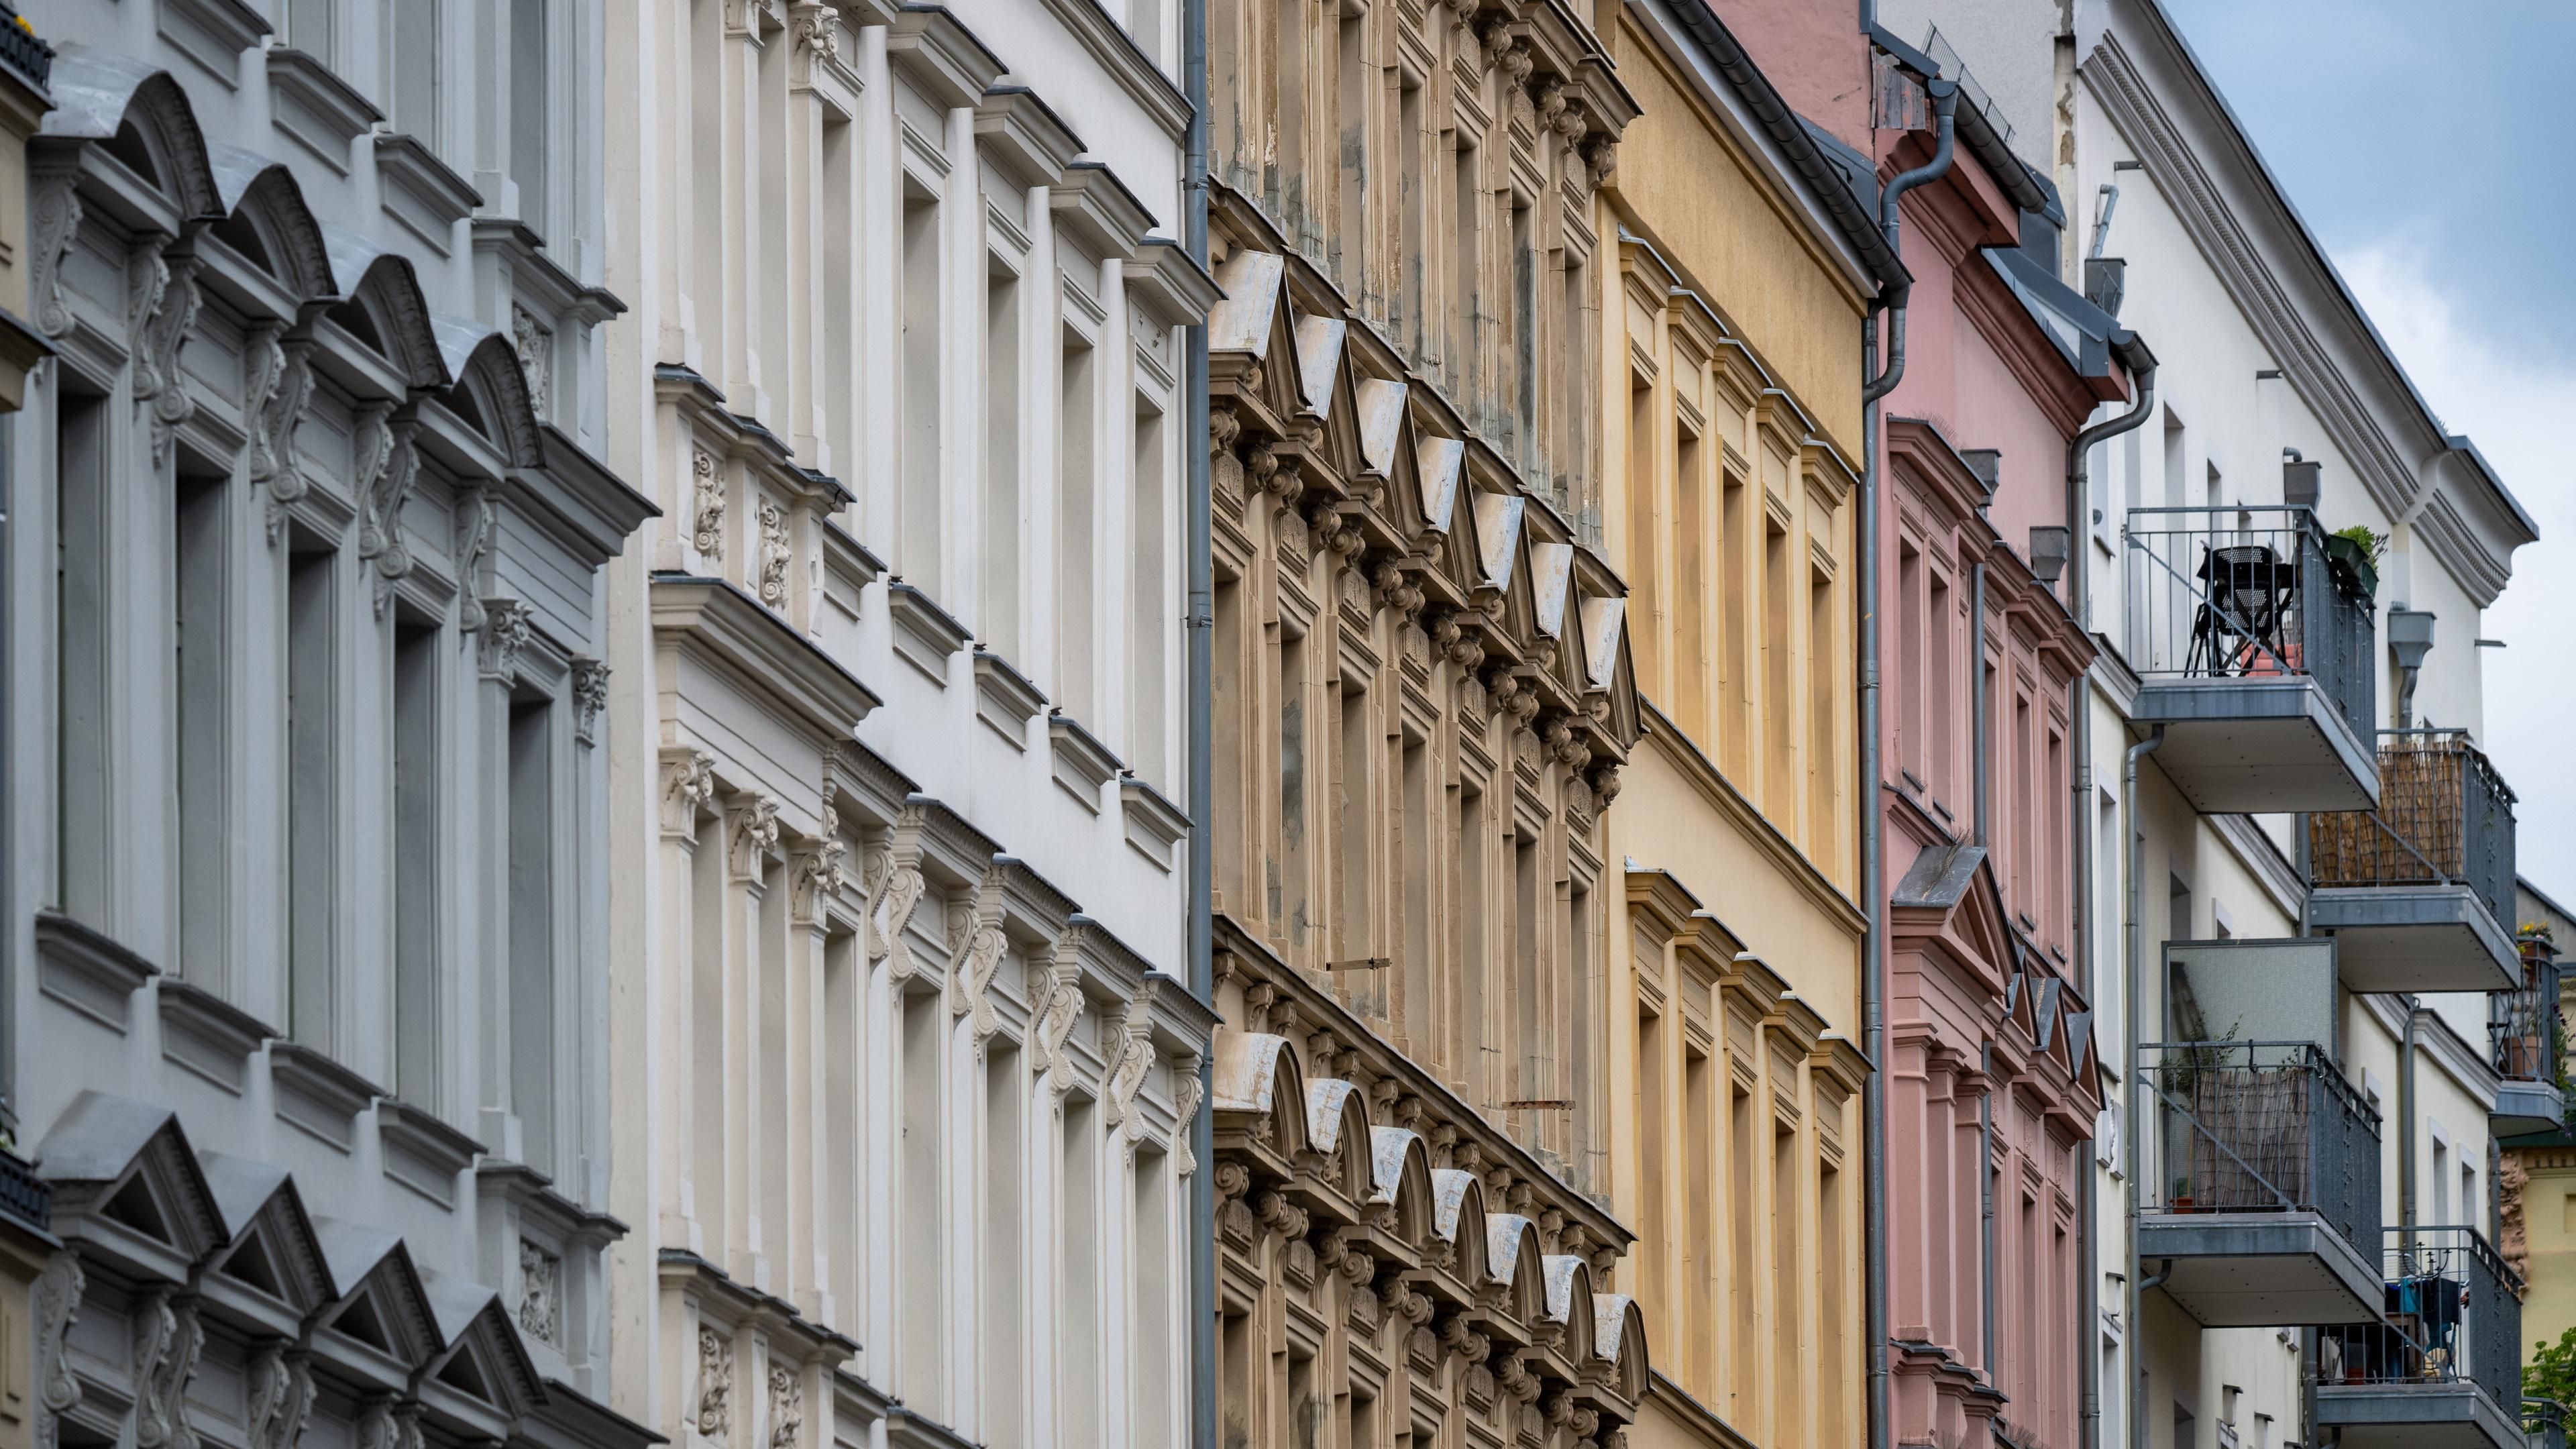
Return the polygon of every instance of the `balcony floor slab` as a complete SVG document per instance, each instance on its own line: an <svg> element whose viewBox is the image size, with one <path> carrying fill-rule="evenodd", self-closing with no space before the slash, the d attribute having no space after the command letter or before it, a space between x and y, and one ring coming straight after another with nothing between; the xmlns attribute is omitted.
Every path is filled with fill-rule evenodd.
<svg viewBox="0 0 2576 1449"><path fill-rule="evenodd" d="M2318 1426L2339 1429L2341 1449L2524 1449L2524 1436L2517 1418L2508 1417L2475 1382L2448 1381L2318 1385L2316 1415Z"/></svg>
<svg viewBox="0 0 2576 1449"><path fill-rule="evenodd" d="M2504 991L2520 984L2519 957L2513 942L2473 890L2463 883L2326 887L2310 892L2311 927L2336 936L2339 975L2348 989L2363 993Z"/></svg>
<svg viewBox="0 0 2576 1449"><path fill-rule="evenodd" d="M2562 1094L2553 1083L2506 1078L2500 1083L2494 1106L2490 1114L2490 1131L2498 1138L2561 1130L2565 1108Z"/></svg>
<svg viewBox="0 0 2576 1449"><path fill-rule="evenodd" d="M2164 1213L2150 1211L2140 1218L2138 1255L2142 1265L2170 1262L2162 1290L2204 1327L2287 1327L2367 1322L2377 1318L2384 1287L2376 1269L2316 1212Z"/></svg>
<svg viewBox="0 0 2576 1449"><path fill-rule="evenodd" d="M2201 814L2347 811L2375 808L2378 788L2377 761L2315 680L2302 675L2149 680L2142 683L2131 716L2141 724L2164 724L2166 738L2152 758Z"/></svg>

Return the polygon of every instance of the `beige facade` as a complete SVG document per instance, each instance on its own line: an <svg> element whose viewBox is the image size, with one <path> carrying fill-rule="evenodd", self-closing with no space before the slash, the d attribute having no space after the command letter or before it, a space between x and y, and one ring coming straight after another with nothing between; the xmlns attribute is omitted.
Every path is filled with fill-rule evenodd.
<svg viewBox="0 0 2576 1449"><path fill-rule="evenodd" d="M1601 348L1609 553L1631 586L1631 632L1645 727L1608 833L1625 885L1613 898L1604 998L1613 1041L1613 1201L1640 1236L1629 1278L1659 1360L1634 1439L1639 1445L1852 1445L1865 1433L1862 1056L1857 1046L1863 910L1854 897L1857 873L1853 578L1860 318L1872 285L1813 189L1746 136L1751 102L1700 38L1706 20L1650 3L1624 7L1615 54L1644 107L1600 206L1600 231L1617 239L1617 265L1604 271Z"/></svg>
<svg viewBox="0 0 2576 1449"><path fill-rule="evenodd" d="M1543 5L1324 8L1289 0L1226 0L1212 7L1213 265L1227 297L1210 321L1215 593L1216 1112L1220 1438L1236 1445L1601 1443L1633 1417L1646 1385L1646 1342L1619 1279L1630 1232L1608 1211L1609 1027L1600 1011L1605 925L1620 887L1599 823L1637 728L1619 581L1600 559L1593 299L1606 257L1590 202L1633 107L1579 10Z"/></svg>

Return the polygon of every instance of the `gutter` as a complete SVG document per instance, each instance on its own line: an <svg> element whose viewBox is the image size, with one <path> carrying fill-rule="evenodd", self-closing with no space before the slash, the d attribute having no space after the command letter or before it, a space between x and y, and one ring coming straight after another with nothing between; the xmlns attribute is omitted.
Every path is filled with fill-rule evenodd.
<svg viewBox="0 0 2576 1449"><path fill-rule="evenodd" d="M1885 290L1901 292L1912 280L1898 253L1893 237L1869 216L1867 206L1826 157L1799 118L1705 0L1680 0L1669 8L1680 24L1708 53L1719 72L1736 89L1802 177L1814 189L1846 238Z"/></svg>
<svg viewBox="0 0 2576 1449"><path fill-rule="evenodd" d="M1186 329L1184 396L1186 598L1184 619L1187 692L1187 810L1190 822L1186 918L1187 986L1193 998L1213 1008L1212 937L1212 536L1209 437L1209 340L1204 318ZM1212 1046L1199 1065L1201 1107L1190 1122L1190 1149L1200 1168L1190 1178L1191 1286L1198 1307L1189 1314L1192 1449L1217 1449L1214 1186ZM1205 272L1208 258L1208 0L1181 0L1183 86L1190 113L1186 135L1183 180L1184 245L1190 260Z"/></svg>
<svg viewBox="0 0 2576 1449"><path fill-rule="evenodd" d="M2149 1285L2136 1279L2142 1189L2139 1176L2138 1148L2141 1110L2139 1040L2144 1005L2140 903L2143 847L2138 822L2137 780L2140 760L2163 744L2166 727L2159 722L2145 740L2133 744L2125 753L2122 797L2124 885L2125 1030L2124 1125L2122 1144L2127 1187L2125 1263L2130 1269L2123 1333L2123 1366L2133 1363L2141 1340L2143 1293ZM2147 1449L2145 1387L2139 1375L2131 1372L2130 1440L2133 1449ZM2166 1275L2160 1272L2154 1281L2161 1283Z"/></svg>
<svg viewBox="0 0 2576 1449"><path fill-rule="evenodd" d="M2017 156L1980 108L1973 104L1960 106L1957 123L1959 140L2020 211L2039 214L2062 230L2068 222L2053 183L2038 174ZM1871 40L1901 62L1927 76L1939 75L1941 66L1921 50L1904 42L1880 25L1865 18L1863 27Z"/></svg>
<svg viewBox="0 0 2576 1449"><path fill-rule="evenodd" d="M1881 400L1903 377L1907 284L1884 293L1863 323L1863 462L1856 523L1859 545L1859 761L1860 895L1869 915L1860 976L1865 1055L1872 1064L1865 1091L1866 1243L1869 1449L1888 1449L1892 1435L1887 1276L1885 1029L1882 981L1889 908L1884 882L1878 635L1879 579L1878 496L1881 485ZM1956 85L1936 78L1927 84L1939 114L1938 143L1929 163L1892 178L1881 191L1881 242L1890 253L1899 251L1900 200L1905 192L1939 178L1953 161ZM1889 360L1885 372L1878 371L1879 315L1888 311Z"/></svg>
<svg viewBox="0 0 2576 1449"><path fill-rule="evenodd" d="M2082 634L2091 635L2089 572L2091 542L2088 475L2090 450L2095 444L2141 426L2154 409L2156 358L2133 330L2113 333L2112 349L2136 381L2136 398L2128 411L2082 431L2070 442L2066 470L2066 514L2070 528L2067 608ZM2092 805L2091 698L2095 664L2090 662L2069 686L2075 768L2070 815L2074 876L2078 884L2074 915L2074 957L2089 973L2093 959L2093 841L2096 823ZM2098 1330L2100 1285L2097 1164L2081 1176L2078 1257L2086 1266L2080 1289L2080 1317L2089 1335ZM2100 1449L2101 1388L2099 1355L2088 1352L2080 1355L2080 1449ZM2126 1024L2126 1035L2134 1042L2138 1029L2133 1019ZM2125 1121L2124 1146L2135 1131L2134 1121Z"/></svg>

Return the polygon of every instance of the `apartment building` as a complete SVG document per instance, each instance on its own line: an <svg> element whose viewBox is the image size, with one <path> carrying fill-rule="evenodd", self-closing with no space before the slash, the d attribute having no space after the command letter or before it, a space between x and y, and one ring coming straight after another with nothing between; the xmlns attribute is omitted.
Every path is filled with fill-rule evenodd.
<svg viewBox="0 0 2576 1449"><path fill-rule="evenodd" d="M602 288L597 12L561 2L503 8L317 0L265 6L138 0L32 5L4 42L21 65L30 32L50 43L52 108L26 143L25 237L11 239L10 304L42 340L10 343L26 404L8 431L8 1024L15 1140L51 1195L51 1232L13 1402L37 1445L648 1445L652 1433L608 1409L606 1247L626 1229L609 1211L607 566L653 506L607 467L603 323L621 304Z"/></svg>
<svg viewBox="0 0 2576 1449"><path fill-rule="evenodd" d="M1632 1236L1612 1210L1611 1026L1605 1016L1603 933L1622 888L1601 825L1640 725L1619 579L1601 554L1600 278L1618 263L1593 203L1635 109L1585 5L1315 7L1287 0L1218 0L1210 6L1210 259L1225 296L1209 319L1214 587L1214 894L1217 1396L1222 1442L1243 1445L1524 1442L1558 1447L1615 1439L1647 1393L1648 1345L1621 1266Z"/></svg>
<svg viewBox="0 0 2576 1449"><path fill-rule="evenodd" d="M1211 1016L1187 989L1182 654L1184 335L1218 293L1179 244L1183 127L1176 15L1152 3L853 6L680 0L610 9L605 107L615 227L606 270L633 306L610 330L612 453L660 509L612 579L615 738L612 1081L618 1104L612 1198L636 1231L617 1251L618 1402L676 1444L1179 1445L1206 1390L1184 1370L1206 1287L1190 1268L1204 1228L1189 1210Z"/></svg>
<svg viewBox="0 0 2576 1449"><path fill-rule="evenodd" d="M2155 0L2086 3L2052 36L2016 6L1890 1L1879 20L1984 96L2025 161L2058 184L2070 221L2046 258L2060 278L2155 342L2153 413L2081 450L2074 599L2098 657L2086 676L2074 826L2095 925L2074 960L2101 1030L2112 1095L2094 1165L2099 1321L2087 1335L2099 1413L2088 1442L2199 1449L2247 1444L2431 1442L2500 1449L2519 1443L2520 1281L2495 1250L2496 1134L2557 1113L2544 1017L2514 1005L2528 978L2513 941L2512 794L2479 750L2479 613L2503 588L2532 524L2466 438L2446 435L2361 314Z"/></svg>
<svg viewBox="0 0 2576 1449"><path fill-rule="evenodd" d="M1624 6L1612 50L1641 107L1601 201L1600 231L1620 248L1603 305L1605 512L1611 555L1627 580L1633 657L1645 726L1608 830L1625 879L1609 920L1606 995L1614 1032L1614 1201L1639 1237L1628 1281L1658 1352L1651 1390L1630 1441L1639 1445L1852 1445L1867 1424L1864 1092L1871 1068L1860 1046L1864 909L1860 902L1856 639L1862 316L1908 276L1820 137L1801 125L1733 32L1698 0Z"/></svg>

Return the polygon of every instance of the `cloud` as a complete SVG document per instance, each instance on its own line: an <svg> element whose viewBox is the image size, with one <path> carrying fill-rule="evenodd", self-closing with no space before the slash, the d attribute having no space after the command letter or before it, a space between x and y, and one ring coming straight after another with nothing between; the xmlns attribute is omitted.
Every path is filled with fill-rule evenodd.
<svg viewBox="0 0 2576 1449"><path fill-rule="evenodd" d="M2576 893L2576 769L2567 768L2568 730L2576 721L2576 653L2568 645L2569 621L2576 621L2576 477L2563 447L2564 423L2576 415L2576 367L2536 355L2464 311L2427 250L2414 241L2382 240L2338 251L2338 265L2350 286L2449 432L2468 433L2541 529L2542 542L2516 552L2511 584L2482 621L2481 635L2508 641L2507 650L2483 652L2485 745L2518 795L2518 853L2520 873L2560 900Z"/></svg>

